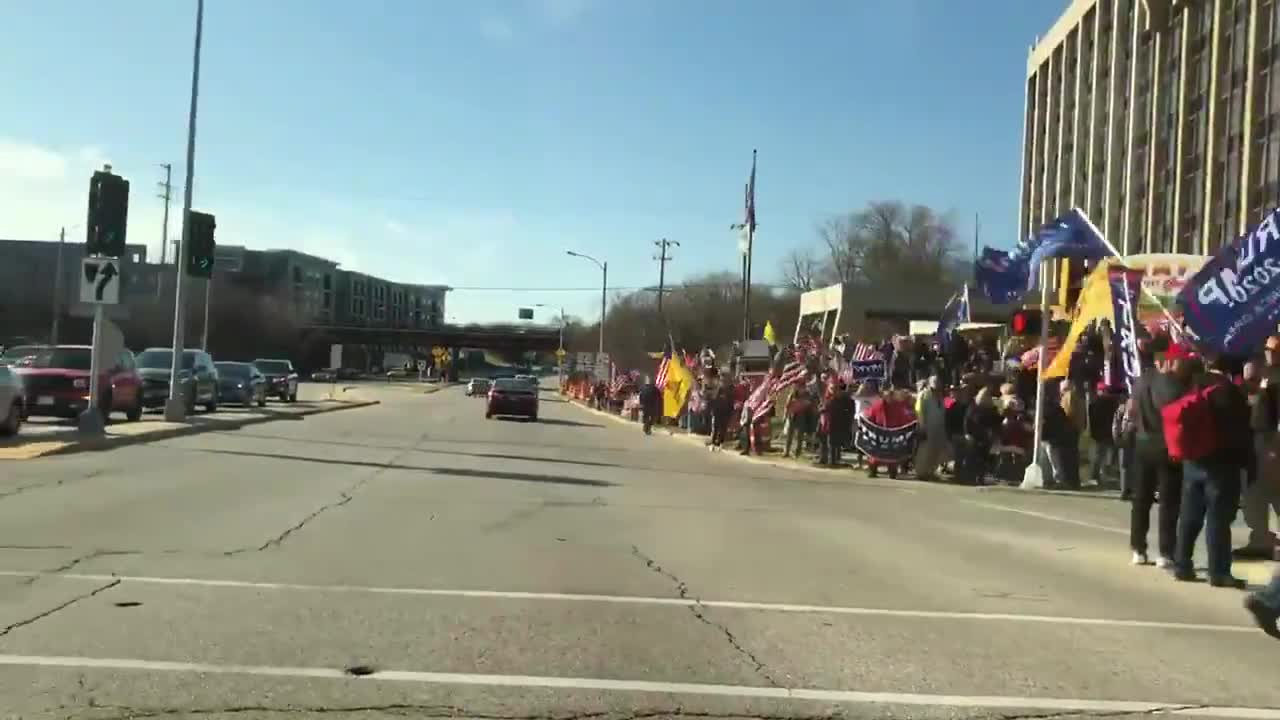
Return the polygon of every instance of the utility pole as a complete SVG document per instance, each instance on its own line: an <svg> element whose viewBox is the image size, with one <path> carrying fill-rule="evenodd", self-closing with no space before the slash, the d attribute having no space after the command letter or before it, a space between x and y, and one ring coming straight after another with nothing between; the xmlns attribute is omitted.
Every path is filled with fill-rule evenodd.
<svg viewBox="0 0 1280 720"><path fill-rule="evenodd" d="M679 241L671 241L664 238L658 241L654 241L654 245L659 248L659 255L653 258L659 262L660 270L657 305L659 315L662 316L663 310L663 297L665 293L665 264L674 258L667 255L667 251L671 246L680 247Z"/></svg>
<svg viewBox="0 0 1280 720"><path fill-rule="evenodd" d="M57 345L59 341L59 328L62 300L63 263L65 240L65 226L60 229L59 243L57 251L54 283L53 314L50 341L50 345Z"/></svg>
<svg viewBox="0 0 1280 720"><path fill-rule="evenodd" d="M186 157L182 240L177 253L173 344L169 386L169 396L164 409L165 421L180 422L185 419L187 400L180 385L180 374L183 368L185 317L185 256L190 250L191 216L200 61L202 38L204 0L197 0L194 46Z"/></svg>
<svg viewBox="0 0 1280 720"><path fill-rule="evenodd" d="M156 196L164 201L163 222L160 248L161 252L160 265L166 264L167 256L169 217L169 213L172 189L171 178L172 166L168 163L163 163L159 166L166 171L166 177L164 181L158 185L162 192Z"/></svg>

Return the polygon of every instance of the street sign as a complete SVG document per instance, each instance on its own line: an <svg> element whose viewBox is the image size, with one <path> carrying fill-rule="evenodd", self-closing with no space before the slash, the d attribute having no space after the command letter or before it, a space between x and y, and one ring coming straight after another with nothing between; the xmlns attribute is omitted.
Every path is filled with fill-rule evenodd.
<svg viewBox="0 0 1280 720"><path fill-rule="evenodd" d="M80 301L84 303L114 305L119 303L120 273L117 260L113 258L90 257L83 258L80 289Z"/></svg>

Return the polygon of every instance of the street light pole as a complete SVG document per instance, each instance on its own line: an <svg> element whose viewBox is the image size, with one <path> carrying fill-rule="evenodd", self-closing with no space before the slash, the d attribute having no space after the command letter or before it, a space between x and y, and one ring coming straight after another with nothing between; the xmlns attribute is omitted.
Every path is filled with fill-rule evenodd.
<svg viewBox="0 0 1280 720"><path fill-rule="evenodd" d="M190 218L192 199L200 59L204 0L197 0L197 6L187 144L186 158L182 240L177 254L173 344L168 398L164 412L165 420L172 422L179 422L185 419L186 407L179 384L180 372L183 366L184 344L185 277L191 230Z"/></svg>
<svg viewBox="0 0 1280 720"><path fill-rule="evenodd" d="M587 259L596 264L602 271L601 310L598 353L604 353L604 339L607 302L607 262L603 262L591 256L570 250L566 250L567 254L571 256Z"/></svg>
<svg viewBox="0 0 1280 720"><path fill-rule="evenodd" d="M66 229L64 226L60 231L59 244L57 250L54 283L53 314L50 341L50 345L57 345L59 341L59 327L63 292L62 288L63 272L63 255L65 243Z"/></svg>

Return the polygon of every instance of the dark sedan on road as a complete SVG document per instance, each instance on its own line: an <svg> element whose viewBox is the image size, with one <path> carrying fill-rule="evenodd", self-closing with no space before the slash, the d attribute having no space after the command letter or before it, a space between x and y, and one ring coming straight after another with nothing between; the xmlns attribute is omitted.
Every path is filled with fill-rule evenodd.
<svg viewBox="0 0 1280 720"><path fill-rule="evenodd" d="M275 359L255 359L252 364L264 375L267 381L267 394L287 402L293 402L297 401L298 385L298 374L289 360Z"/></svg>
<svg viewBox="0 0 1280 720"><path fill-rule="evenodd" d="M495 381L488 395L485 418L491 418L497 416L518 416L537 421L539 403L537 390L524 382L513 379L502 378Z"/></svg>
<svg viewBox="0 0 1280 720"><path fill-rule="evenodd" d="M186 401L188 412L193 412L197 404L203 404L208 413L216 411L218 402L218 375L212 359L208 353L198 350L184 350L181 367L178 374L180 389ZM164 407L169 394L170 373L173 366L173 351L167 348L150 348L137 355L137 366L143 382L143 403L146 408Z"/></svg>
<svg viewBox="0 0 1280 720"><path fill-rule="evenodd" d="M219 378L218 393L220 402L241 404L248 408L255 404L259 407L265 406L267 401L267 382L265 377L253 364L240 362L215 362Z"/></svg>

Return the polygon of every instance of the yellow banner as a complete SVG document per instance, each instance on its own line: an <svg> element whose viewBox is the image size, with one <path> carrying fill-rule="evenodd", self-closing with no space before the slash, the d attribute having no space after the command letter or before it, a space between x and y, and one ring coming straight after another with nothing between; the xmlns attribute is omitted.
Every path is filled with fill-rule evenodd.
<svg viewBox="0 0 1280 720"><path fill-rule="evenodd" d="M1049 366L1044 369L1042 379L1062 378L1067 376L1071 357L1081 335L1090 323L1096 320L1112 319L1113 309L1110 284L1108 272L1112 262L1104 261L1087 277L1080 294L1074 318L1067 337L1060 351Z"/></svg>
<svg viewBox="0 0 1280 720"><path fill-rule="evenodd" d="M663 393L663 404L664 416L671 418L677 418L693 387L694 377L677 353L668 359L666 383Z"/></svg>

